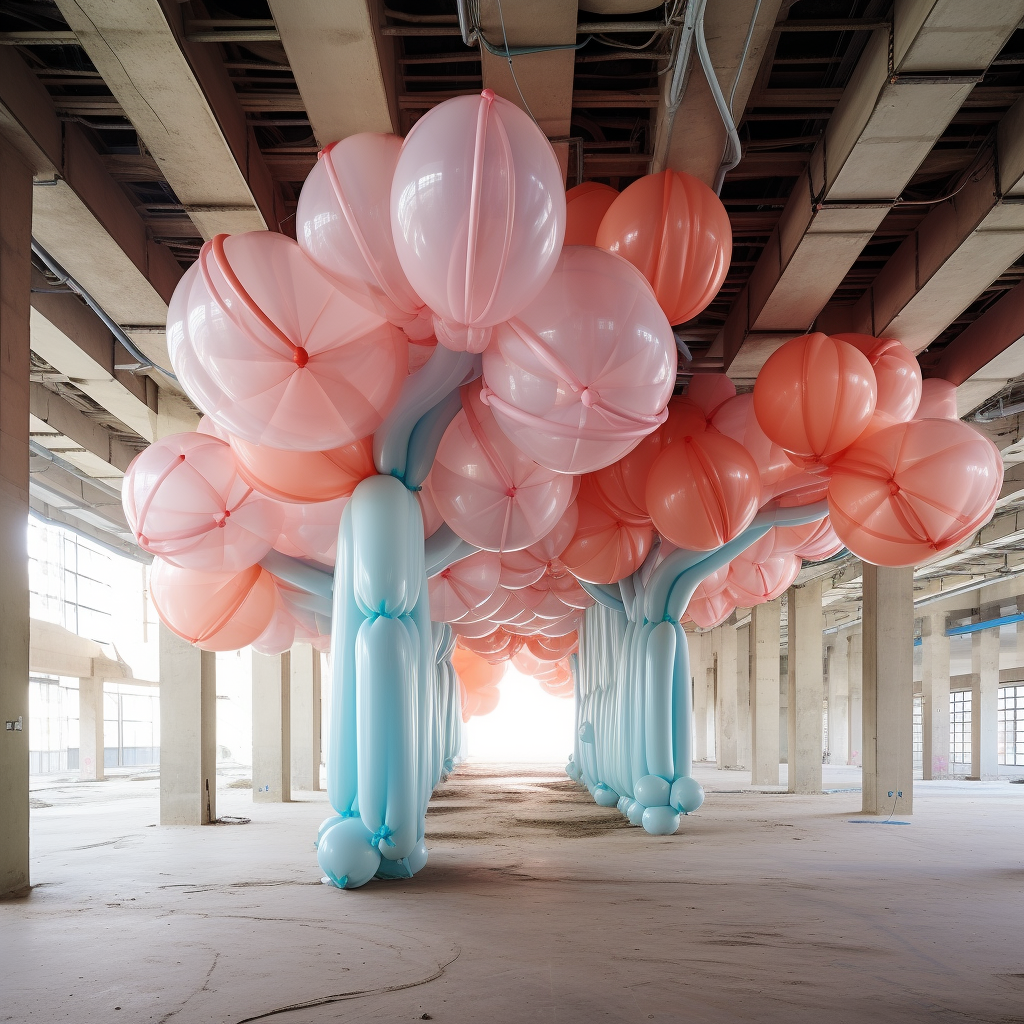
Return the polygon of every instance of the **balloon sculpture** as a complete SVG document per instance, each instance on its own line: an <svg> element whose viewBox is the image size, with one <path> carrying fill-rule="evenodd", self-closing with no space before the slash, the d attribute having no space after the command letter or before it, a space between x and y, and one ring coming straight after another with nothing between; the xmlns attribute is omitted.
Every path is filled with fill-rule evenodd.
<svg viewBox="0 0 1024 1024"><path fill-rule="evenodd" d="M743 607L774 599L793 583L803 561L830 558L844 549L882 565L911 565L959 543L990 516L999 491L1002 465L993 444L956 419L955 396L923 382L914 356L892 339L814 334L787 342L767 361L751 395L739 395L725 375L696 375L676 398L677 351L671 327L706 308L723 281L732 245L728 217L713 191L688 175L670 171L641 179L622 193L589 183L565 195L554 151L531 118L487 90L443 102L421 118L407 138L360 134L324 149L299 198L296 242L269 231L213 238L178 285L168 315L168 343L176 375L205 416L198 432L162 438L137 457L126 475L123 504L139 545L155 556L150 593L168 628L206 650L253 649L276 655L300 639L332 651L328 791L335 813L320 829L316 854L328 882L349 889L376 877L412 877L427 861L423 822L432 790L459 762L464 721L495 709L509 662L552 696L575 699L577 730L567 774L652 834L670 834L704 799L692 772L690 671L684 621L709 629Z"/></svg>

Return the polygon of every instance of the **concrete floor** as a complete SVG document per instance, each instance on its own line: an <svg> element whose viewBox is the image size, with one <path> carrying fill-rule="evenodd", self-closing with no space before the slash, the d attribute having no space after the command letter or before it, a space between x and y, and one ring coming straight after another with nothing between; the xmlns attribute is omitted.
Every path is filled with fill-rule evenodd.
<svg viewBox="0 0 1024 1024"><path fill-rule="evenodd" d="M320 794L286 805L252 805L250 793L220 778L219 813L252 817L251 824L201 828L159 828L156 783L152 776L88 784L37 779L33 815L33 891L25 898L0 904L0 1021L281 1022L436 1020L440 1022L597 1021L1024 1021L1024 784L955 782L918 784L911 826L860 824L857 770L826 768L826 787L845 791L810 798L750 791L748 774L699 767L709 800L673 837L653 837L625 825L617 812L598 808L554 767L475 765L438 790L428 820L429 866L415 879L341 892L320 884L311 838L329 808Z"/></svg>

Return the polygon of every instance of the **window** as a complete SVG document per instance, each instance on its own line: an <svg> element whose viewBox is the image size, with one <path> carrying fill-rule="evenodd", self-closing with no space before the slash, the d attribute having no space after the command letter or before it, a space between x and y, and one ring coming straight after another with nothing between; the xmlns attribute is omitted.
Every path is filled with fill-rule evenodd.
<svg viewBox="0 0 1024 1024"><path fill-rule="evenodd" d="M971 732L972 696L969 690L950 692L950 759L952 763L970 765L972 753Z"/></svg>
<svg viewBox="0 0 1024 1024"><path fill-rule="evenodd" d="M998 694L997 710L998 746L998 764L1010 766L1024 766L1024 683L1000 687Z"/></svg>
<svg viewBox="0 0 1024 1024"><path fill-rule="evenodd" d="M151 688L142 688L126 684L106 684L104 695L104 763L107 768L157 765L159 760L159 691Z"/></svg>
<svg viewBox="0 0 1024 1024"><path fill-rule="evenodd" d="M914 778L919 779L923 778L923 696L915 695L913 699L913 768Z"/></svg>
<svg viewBox="0 0 1024 1024"><path fill-rule="evenodd" d="M29 685L29 710L30 774L46 774L78 769L79 752L79 718L77 680L62 680L56 677L32 675ZM74 682L74 687L65 684Z"/></svg>

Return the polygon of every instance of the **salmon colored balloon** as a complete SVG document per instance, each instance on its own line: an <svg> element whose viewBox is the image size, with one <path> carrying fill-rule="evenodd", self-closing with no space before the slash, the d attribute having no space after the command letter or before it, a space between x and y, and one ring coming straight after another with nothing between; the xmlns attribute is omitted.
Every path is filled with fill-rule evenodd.
<svg viewBox="0 0 1024 1024"><path fill-rule="evenodd" d="M649 525L650 518L646 502L646 486L651 466L664 449L676 440L706 430L707 423L703 410L689 398L673 398L668 404L668 418L657 430L647 436L631 451L617 462L594 473L591 478L606 504L621 516L624 521L636 525Z"/></svg>
<svg viewBox="0 0 1024 1024"><path fill-rule="evenodd" d="M497 629L499 624L487 618L466 619L450 623L453 632L460 640L473 641L487 637Z"/></svg>
<svg viewBox="0 0 1024 1024"><path fill-rule="evenodd" d="M153 443L135 458L126 472L121 491L125 515L140 547L183 567L212 571L236 572L255 564L268 553L280 531L283 519L279 504L255 492L239 474L230 446L215 436L195 431L170 435Z"/></svg>
<svg viewBox="0 0 1024 1024"><path fill-rule="evenodd" d="M209 573L175 566L157 557L151 569L149 594L162 621L176 634L196 646L208 651L231 651L250 645L266 630L279 605L278 593L271 574L259 566L252 566L238 573L223 572Z"/></svg>
<svg viewBox="0 0 1024 1024"><path fill-rule="evenodd" d="M711 422L716 430L738 442L751 454L758 468L762 487L760 505L776 496L778 486L783 482L797 475L800 471L781 447L769 439L760 426L755 415L753 397L750 393L730 398L717 408Z"/></svg>
<svg viewBox="0 0 1024 1024"><path fill-rule="evenodd" d="M730 594L728 588L721 592L701 600L691 599L687 607L687 614L694 624L703 629L710 629L723 623L735 611L735 603Z"/></svg>
<svg viewBox="0 0 1024 1024"><path fill-rule="evenodd" d="M543 663L557 662L578 650L578 634L574 631L562 637L552 637L538 636L528 639L526 643L526 649L539 661Z"/></svg>
<svg viewBox="0 0 1024 1024"><path fill-rule="evenodd" d="M230 442L230 435L219 427L208 415L203 415L196 427L196 432L211 435L217 437L226 442Z"/></svg>
<svg viewBox="0 0 1024 1024"><path fill-rule="evenodd" d="M579 515L574 496L573 501L553 528L535 544L526 550L549 569L561 570L562 566L558 560L575 533Z"/></svg>
<svg viewBox="0 0 1024 1024"><path fill-rule="evenodd" d="M391 224L397 255L413 289L434 312L438 341L455 350L481 352L489 340L491 327L510 318L534 298L550 277L562 247L565 228L565 191L560 167L551 145L532 119L515 105L487 89L479 96L460 96L438 104L421 117L405 139L394 173L391 194Z"/></svg>
<svg viewBox="0 0 1024 1024"><path fill-rule="evenodd" d="M956 394L956 386L949 381L938 378L930 378L923 381L921 401L918 408L917 418L943 418L953 420L959 419Z"/></svg>
<svg viewBox="0 0 1024 1024"><path fill-rule="evenodd" d="M500 584L504 589L515 590L532 585L542 578L546 570L546 563L531 553L529 548L513 552L503 552L500 557L501 570L500 575Z"/></svg>
<svg viewBox="0 0 1024 1024"><path fill-rule="evenodd" d="M174 370L188 395L227 432L250 442L305 451L321 451L347 445L374 432L394 405L407 372L407 346L404 335L373 310L368 300L332 281L287 236L268 230L228 236L220 234L203 246L198 259L178 284L168 314L168 345Z"/></svg>
<svg viewBox="0 0 1024 1024"><path fill-rule="evenodd" d="M666 449L653 464L647 482L646 499L655 529L673 544L689 550L712 550L734 538L749 525L757 511L761 493L761 483L756 463L748 451L737 442L715 431L706 431L677 441Z"/></svg>
<svg viewBox="0 0 1024 1024"><path fill-rule="evenodd" d="M700 180L686 173L668 170L657 174L644 176L625 189L609 208L598 231L597 245L629 260L649 281L669 321L674 325L686 322L706 308L724 282L731 261L732 235L729 217L719 197Z"/></svg>
<svg viewBox="0 0 1024 1024"><path fill-rule="evenodd" d="M484 689L498 685L504 676L506 666L502 664L491 664L469 649L457 644L451 654L452 665L462 684L469 691Z"/></svg>
<svg viewBox="0 0 1024 1024"><path fill-rule="evenodd" d="M497 665L508 661L512 656L522 645L523 640L498 626L490 635L477 639L464 638L460 637L459 644L476 653L492 664Z"/></svg>
<svg viewBox="0 0 1024 1024"><path fill-rule="evenodd" d="M442 437L430 477L430 492L444 520L458 536L477 547L495 551L515 551L536 543L555 526L571 502L572 478L543 467L519 449L496 425L490 410L482 404L473 384L463 388L463 406Z"/></svg>
<svg viewBox="0 0 1024 1024"><path fill-rule="evenodd" d="M566 191L566 224L564 245L569 246L580 245L595 246L599 227L609 207L619 194L617 190L607 185L591 181L586 181Z"/></svg>
<svg viewBox="0 0 1024 1024"><path fill-rule="evenodd" d="M996 447L980 433L960 421L933 419L894 425L870 435L854 446L834 465L828 493L831 524L836 534L851 552L866 561L883 566L911 566L960 543L988 520L998 497L1003 478L1002 460Z"/></svg>
<svg viewBox="0 0 1024 1024"><path fill-rule="evenodd" d="M816 527L814 534L799 546L796 552L802 559L809 561L821 561L831 557L843 550L844 545L832 528L829 518L825 517Z"/></svg>
<svg viewBox="0 0 1024 1024"><path fill-rule="evenodd" d="M468 709L463 709L463 719L466 723L473 717L480 717L492 713L500 703L500 691L496 686L485 688L469 694L469 698L472 702Z"/></svg>
<svg viewBox="0 0 1024 1024"><path fill-rule="evenodd" d="M539 295L513 318L495 329L493 342L483 354L484 395L500 428L519 448L542 465L559 472L581 474L614 463L663 422L676 377L677 352L671 328L643 277L626 262L591 246L564 247L555 270Z"/></svg>
<svg viewBox="0 0 1024 1024"><path fill-rule="evenodd" d="M329 501L306 504L283 503L284 520L280 534L274 545L276 549L290 556L313 560L328 566L335 564L341 517L348 500L346 496Z"/></svg>
<svg viewBox="0 0 1024 1024"><path fill-rule="evenodd" d="M514 591L517 597L525 607L529 608L537 619L548 621L558 620L577 611L563 603L553 591L548 588L536 585Z"/></svg>
<svg viewBox="0 0 1024 1024"><path fill-rule="evenodd" d="M238 438L230 438L238 467L239 474L252 487L261 493L285 502L307 503L328 501L351 494L359 482L376 473L372 450L373 438L365 438L343 447L321 452L304 452L272 448L265 445L255 445Z"/></svg>
<svg viewBox="0 0 1024 1024"><path fill-rule="evenodd" d="M453 621L462 617L493 596L498 587L498 580L501 566L497 555L493 552L481 551L456 562L428 580L431 619L438 622Z"/></svg>
<svg viewBox="0 0 1024 1024"><path fill-rule="evenodd" d="M798 472L791 476L784 477L772 490L772 496L780 508L797 507L814 503L826 499L829 479L828 474L804 472Z"/></svg>
<svg viewBox="0 0 1024 1024"><path fill-rule="evenodd" d="M576 578L566 569L558 573L547 573L535 586L539 588L546 588L552 591L562 603L573 609L582 610L592 606L596 602L582 587Z"/></svg>
<svg viewBox="0 0 1024 1024"><path fill-rule="evenodd" d="M507 595L505 590L500 585L489 598L476 605L457 620L451 620L453 628L458 627L457 632L467 635L471 633L481 636L494 629L497 624L491 619L502 607ZM488 623L491 629L474 629L467 631L466 627L473 625Z"/></svg>
<svg viewBox="0 0 1024 1024"><path fill-rule="evenodd" d="M296 619L282 603L273 616L268 626L252 644L252 648L258 653L270 656L279 655L291 649L295 642L297 623Z"/></svg>
<svg viewBox="0 0 1024 1024"><path fill-rule="evenodd" d="M781 554L772 556L760 562L754 562L741 555L730 563L727 588L728 596L738 605L749 605L762 603L773 600L787 590L795 580L801 569L801 558L794 554Z"/></svg>
<svg viewBox="0 0 1024 1024"><path fill-rule="evenodd" d="M513 667L524 675L533 676L544 671L550 667L551 663L542 661L535 657L529 648L529 638L527 643L517 651L510 660Z"/></svg>
<svg viewBox="0 0 1024 1024"><path fill-rule="evenodd" d="M887 418L886 426L896 422L905 422L916 416L922 393L922 377L919 362L910 349L895 339L878 339L868 335L854 334L838 334L833 337L853 345L866 356L875 373L877 388L876 414Z"/></svg>
<svg viewBox="0 0 1024 1024"><path fill-rule="evenodd" d="M548 573L565 575L567 571L559 557L575 534L578 523L578 509L574 500L550 532L535 544L521 551L503 553L501 557L502 569L500 584L507 589L517 589L540 583Z"/></svg>
<svg viewBox="0 0 1024 1024"><path fill-rule="evenodd" d="M727 586L729 575L729 566L726 565L705 577L694 592L691 601L703 601L722 592Z"/></svg>
<svg viewBox="0 0 1024 1024"><path fill-rule="evenodd" d="M736 396L736 388L731 379L725 374L712 374L698 373L691 378L687 392L687 397L701 409L710 420L725 403Z"/></svg>
<svg viewBox="0 0 1024 1024"><path fill-rule="evenodd" d="M876 408L877 388L874 373L866 356L851 344L819 333L792 339L771 355L761 370L754 387L754 410L761 428L769 438L788 452L804 459L825 463L832 461L864 432Z"/></svg>
<svg viewBox="0 0 1024 1024"><path fill-rule="evenodd" d="M576 610L560 619L553 621L546 621L539 624L536 632L542 635L553 638L565 636L573 632L578 632L582 624L583 616Z"/></svg>
<svg viewBox="0 0 1024 1024"><path fill-rule="evenodd" d="M366 290L385 319L410 332L410 337L425 338L433 333L428 311L409 283L398 257L391 230L390 201L392 182L403 139L391 134L360 133L324 147L301 189L296 214L296 237L299 245L320 268L344 285Z"/></svg>
<svg viewBox="0 0 1024 1024"><path fill-rule="evenodd" d="M624 578L640 567L651 548L653 533L649 526L638 526L626 522L605 504L591 481L587 479L582 483L577 500L579 516L576 534L561 555L561 561L578 578L592 583L609 584Z"/></svg>

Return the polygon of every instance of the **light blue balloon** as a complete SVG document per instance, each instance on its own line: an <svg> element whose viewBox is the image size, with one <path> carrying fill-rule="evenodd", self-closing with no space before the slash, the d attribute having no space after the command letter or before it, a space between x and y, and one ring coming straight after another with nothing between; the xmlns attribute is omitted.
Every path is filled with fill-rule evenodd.
<svg viewBox="0 0 1024 1024"><path fill-rule="evenodd" d="M596 787L593 794L596 803L601 806L606 807L615 807L619 799L619 795L602 783Z"/></svg>
<svg viewBox="0 0 1024 1024"><path fill-rule="evenodd" d="M426 864L428 860L429 852L425 844L425 841L421 839L414 848L407 858L408 865L413 874L418 873Z"/></svg>
<svg viewBox="0 0 1024 1024"><path fill-rule="evenodd" d="M642 814L642 826L649 834L658 835L671 835L677 830L680 820L680 816L672 807L664 806L647 807Z"/></svg>
<svg viewBox="0 0 1024 1024"><path fill-rule="evenodd" d="M644 816L646 812L645 806L635 799L629 803L626 812L626 816L632 825L639 826L643 823Z"/></svg>
<svg viewBox="0 0 1024 1024"><path fill-rule="evenodd" d="M705 797L703 788L695 778L688 776L678 778L672 785L669 802L672 807L685 814L694 812L703 804Z"/></svg>
<svg viewBox="0 0 1024 1024"><path fill-rule="evenodd" d="M646 807L665 805L669 803L670 792L671 788L669 782L657 775L645 775L638 780L634 787L635 798Z"/></svg>
<svg viewBox="0 0 1024 1024"><path fill-rule="evenodd" d="M336 823L325 831L318 845L318 863L331 883L340 888L357 888L372 879L381 862L381 854L371 843L372 835L359 818L353 817Z"/></svg>
<svg viewBox="0 0 1024 1024"><path fill-rule="evenodd" d="M346 819L347 816L337 815L332 815L323 821L319 827L316 841L313 846L318 847L321 840L325 832L334 825Z"/></svg>

